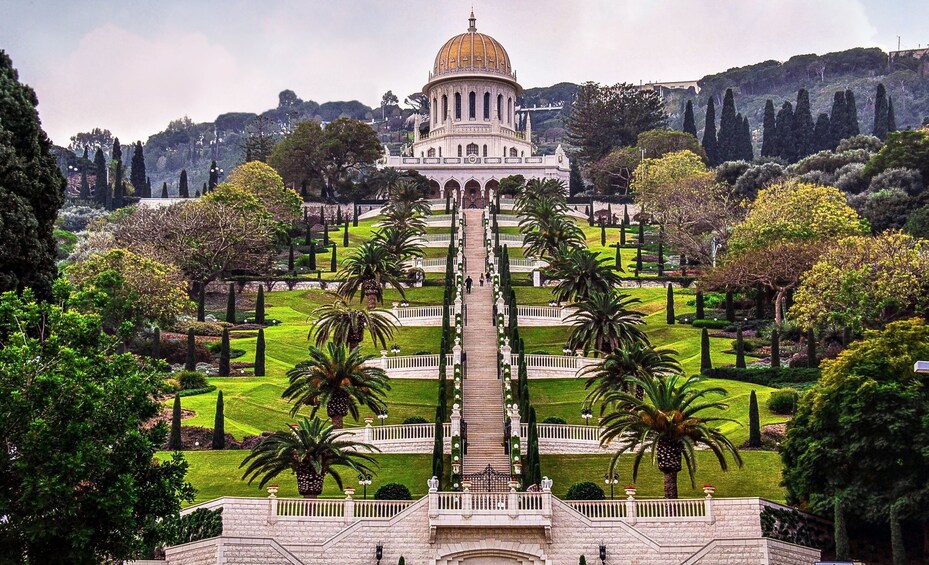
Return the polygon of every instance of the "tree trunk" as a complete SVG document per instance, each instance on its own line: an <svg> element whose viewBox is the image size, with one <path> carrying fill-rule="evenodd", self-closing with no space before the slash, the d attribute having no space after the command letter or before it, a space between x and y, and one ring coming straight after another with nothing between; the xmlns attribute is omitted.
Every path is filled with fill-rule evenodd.
<svg viewBox="0 0 929 565"><path fill-rule="evenodd" d="M332 415L331 419L334 429L342 429L344 424L344 415Z"/></svg>
<svg viewBox="0 0 929 565"><path fill-rule="evenodd" d="M775 322L778 327L782 327L783 323L783 303L785 299L786 295L786 290L780 288L777 292L775 299Z"/></svg>
<svg viewBox="0 0 929 565"><path fill-rule="evenodd" d="M322 492L325 473L321 474L314 473L308 465L299 467L295 470L298 486L298 493L305 498L310 498L315 499Z"/></svg>
<svg viewBox="0 0 929 565"><path fill-rule="evenodd" d="M677 472L666 472L664 475L664 497L667 499L677 499L678 497Z"/></svg>

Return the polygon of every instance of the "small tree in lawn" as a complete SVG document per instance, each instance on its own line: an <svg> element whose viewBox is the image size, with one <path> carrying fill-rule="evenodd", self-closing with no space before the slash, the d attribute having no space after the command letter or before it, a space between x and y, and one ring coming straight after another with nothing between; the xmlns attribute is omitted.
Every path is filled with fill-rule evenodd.
<svg viewBox="0 0 929 565"><path fill-rule="evenodd" d="M263 285L259 285L256 301L255 316L254 321L258 324L265 324L265 313L264 296Z"/></svg>
<svg viewBox="0 0 929 565"><path fill-rule="evenodd" d="M315 245L315 241L311 240L309 244L309 253L308 266L311 271L315 271L317 268L317 263Z"/></svg>
<svg viewBox="0 0 929 565"><path fill-rule="evenodd" d="M657 264L658 276L662 276L664 271L664 261L663 244L663 240L659 239L658 245L657 260Z"/></svg>
<svg viewBox="0 0 929 565"><path fill-rule="evenodd" d="M732 291L727 291L725 295L725 309L726 317L727 321L731 322L735 322L734 296Z"/></svg>
<svg viewBox="0 0 929 565"><path fill-rule="evenodd" d="M712 365L710 351L710 341L707 329L703 327L701 334L701 372L712 369Z"/></svg>
<svg viewBox="0 0 929 565"><path fill-rule="evenodd" d="M771 346L770 364L772 368L776 368L780 367L779 338L779 332L775 328L771 334Z"/></svg>
<svg viewBox="0 0 929 565"><path fill-rule="evenodd" d="M666 320L668 325L672 325L676 322L675 318L674 299L673 287L671 283L668 283L667 288Z"/></svg>
<svg viewBox="0 0 929 565"><path fill-rule="evenodd" d="M621 272L624 272L624 268L622 264L622 257L621 253L622 245L620 244L616 246L615 263L615 269Z"/></svg>
<svg viewBox="0 0 929 565"><path fill-rule="evenodd" d="M221 450L225 448L224 415L223 392L220 390L217 396L212 443L212 449L217 450Z"/></svg>
<svg viewBox="0 0 929 565"><path fill-rule="evenodd" d="M228 286L227 301L226 322L233 324L236 324L236 300L235 283L229 283Z"/></svg>
<svg viewBox="0 0 929 565"><path fill-rule="evenodd" d="M358 227L358 206L354 204L353 205L353 210L352 227Z"/></svg>
<svg viewBox="0 0 929 565"><path fill-rule="evenodd" d="M602 220L601 219L600 226L600 234L601 246L605 246L606 244L606 222Z"/></svg>
<svg viewBox="0 0 929 565"><path fill-rule="evenodd" d="M198 292L197 311L197 321L201 322L205 322L205 285L204 281L197 284L199 288Z"/></svg>
<svg viewBox="0 0 929 565"><path fill-rule="evenodd" d="M743 333L741 327L737 328L736 341L736 368L740 368L742 369L746 368L746 365L744 353L744 346Z"/></svg>
<svg viewBox="0 0 929 565"><path fill-rule="evenodd" d="M704 296L702 291L697 291L696 296L696 308L695 319L705 319L705 307Z"/></svg>
<svg viewBox="0 0 929 565"><path fill-rule="evenodd" d="M338 267L337 250L337 246L333 241L332 245L332 249L330 263L330 272L336 272Z"/></svg>
<svg viewBox="0 0 929 565"><path fill-rule="evenodd" d="M175 396L172 414L171 430L170 435L168 449L172 451L177 451L182 448L181 441L181 417L182 413L181 408L181 402L179 394L176 394Z"/></svg>
<svg viewBox="0 0 929 565"><path fill-rule="evenodd" d="M254 376L265 376L265 349L266 347L263 329L259 329L256 344L256 350L254 368Z"/></svg>
<svg viewBox="0 0 929 565"><path fill-rule="evenodd" d="M635 272L635 276L638 277L642 269L642 248L637 246L636 253Z"/></svg>
<svg viewBox="0 0 929 565"><path fill-rule="evenodd" d="M196 343L193 327L188 329L187 344L187 350L185 366L185 370L190 371L194 371L196 367L195 347Z"/></svg>
<svg viewBox="0 0 929 565"><path fill-rule="evenodd" d="M221 340L221 345L219 357L219 362L218 375L222 377L230 376L230 352L229 333L228 328L224 328Z"/></svg>
<svg viewBox="0 0 929 565"><path fill-rule="evenodd" d="M289 247L288 262L288 269L289 273L294 274L295 270L294 246L292 242Z"/></svg>
<svg viewBox="0 0 929 565"><path fill-rule="evenodd" d="M630 218L628 212L628 207L625 203L624 205L623 218L623 223L626 227L630 225Z"/></svg>
<svg viewBox="0 0 929 565"><path fill-rule="evenodd" d="M349 226L348 222L345 222L343 232L343 248L347 248L349 245Z"/></svg>
<svg viewBox="0 0 929 565"><path fill-rule="evenodd" d="M760 416L757 398L755 390L752 390L750 394L749 415L749 435L748 446L754 448L761 448L761 442Z"/></svg>
<svg viewBox="0 0 929 565"><path fill-rule="evenodd" d="M623 248L626 244L626 226L625 224L621 224L619 246Z"/></svg>
<svg viewBox="0 0 929 565"><path fill-rule="evenodd" d="M323 245L327 248L330 242L329 235L328 224L324 218L323 221L323 225L324 229L323 234Z"/></svg>

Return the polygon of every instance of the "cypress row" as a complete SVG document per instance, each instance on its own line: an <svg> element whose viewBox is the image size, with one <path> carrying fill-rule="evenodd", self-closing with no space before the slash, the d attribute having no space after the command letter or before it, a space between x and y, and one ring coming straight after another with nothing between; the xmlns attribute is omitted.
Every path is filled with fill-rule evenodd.
<svg viewBox="0 0 929 565"><path fill-rule="evenodd" d="M222 377L230 376L230 349L228 328L224 328L221 340L221 346L219 360L218 375Z"/></svg>
<svg viewBox="0 0 929 565"><path fill-rule="evenodd" d="M221 450L225 448L224 419L224 413L223 394L221 390L220 390L217 396L215 413L214 426L212 440L212 449L217 450Z"/></svg>
<svg viewBox="0 0 929 565"><path fill-rule="evenodd" d="M265 339L263 331L263 328L259 328L256 344L256 349L254 367L254 376L265 376Z"/></svg>
<svg viewBox="0 0 929 565"><path fill-rule="evenodd" d="M181 441L181 402L179 394L176 394L174 401L172 415L171 429L168 449L172 451L178 451L182 448Z"/></svg>

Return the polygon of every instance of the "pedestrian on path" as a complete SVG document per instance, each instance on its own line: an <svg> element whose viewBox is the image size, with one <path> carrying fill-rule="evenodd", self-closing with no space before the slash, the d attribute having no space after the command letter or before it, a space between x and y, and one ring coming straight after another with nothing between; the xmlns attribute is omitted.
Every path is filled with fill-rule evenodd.
<svg viewBox="0 0 929 565"><path fill-rule="evenodd" d="M466 287L466 291L469 295L470 293L473 282L472 277L468 276L465 281Z"/></svg>
<svg viewBox="0 0 929 565"><path fill-rule="evenodd" d="M484 275L482 272L479 279L479 286L483 287L484 285Z"/></svg>

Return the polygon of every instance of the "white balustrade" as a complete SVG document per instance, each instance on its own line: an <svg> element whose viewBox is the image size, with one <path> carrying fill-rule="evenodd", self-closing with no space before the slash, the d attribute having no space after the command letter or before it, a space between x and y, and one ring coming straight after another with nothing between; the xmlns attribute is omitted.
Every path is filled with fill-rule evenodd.
<svg viewBox="0 0 929 565"><path fill-rule="evenodd" d="M415 501L371 500L356 500L354 502L354 517L368 519L388 519L393 517L413 505Z"/></svg>
<svg viewBox="0 0 929 565"><path fill-rule="evenodd" d="M584 501L566 500L564 502L576 511L591 519L598 520L608 520L625 519L627 516L627 509L628 505L626 500L596 500Z"/></svg>
<svg viewBox="0 0 929 565"><path fill-rule="evenodd" d="M454 214L433 214L424 218L428 226L429 225L451 225L454 218Z"/></svg>
<svg viewBox="0 0 929 565"><path fill-rule="evenodd" d="M538 436L540 440L560 440L570 442L587 442L599 445L600 440L599 436L600 430L598 426L577 425L563 424L547 424L539 423L537 426ZM524 423L520 426L520 436L523 441L527 441L528 435L528 424Z"/></svg>
<svg viewBox="0 0 929 565"><path fill-rule="evenodd" d="M311 518L316 517L325 519L344 516L344 500L340 499L293 499L281 498L276 500L278 517L288 517Z"/></svg>
<svg viewBox="0 0 929 565"><path fill-rule="evenodd" d="M636 520L642 522L646 521L691 520L703 520L708 516L707 509L712 499L635 499L635 514Z"/></svg>
<svg viewBox="0 0 929 565"><path fill-rule="evenodd" d="M434 440L435 424L431 423L423 424L404 424L372 426L366 429L366 434L370 434L369 442L375 445L379 442L394 442L426 440L430 441ZM451 432L451 425L448 423L443 423L443 435L450 438Z"/></svg>

